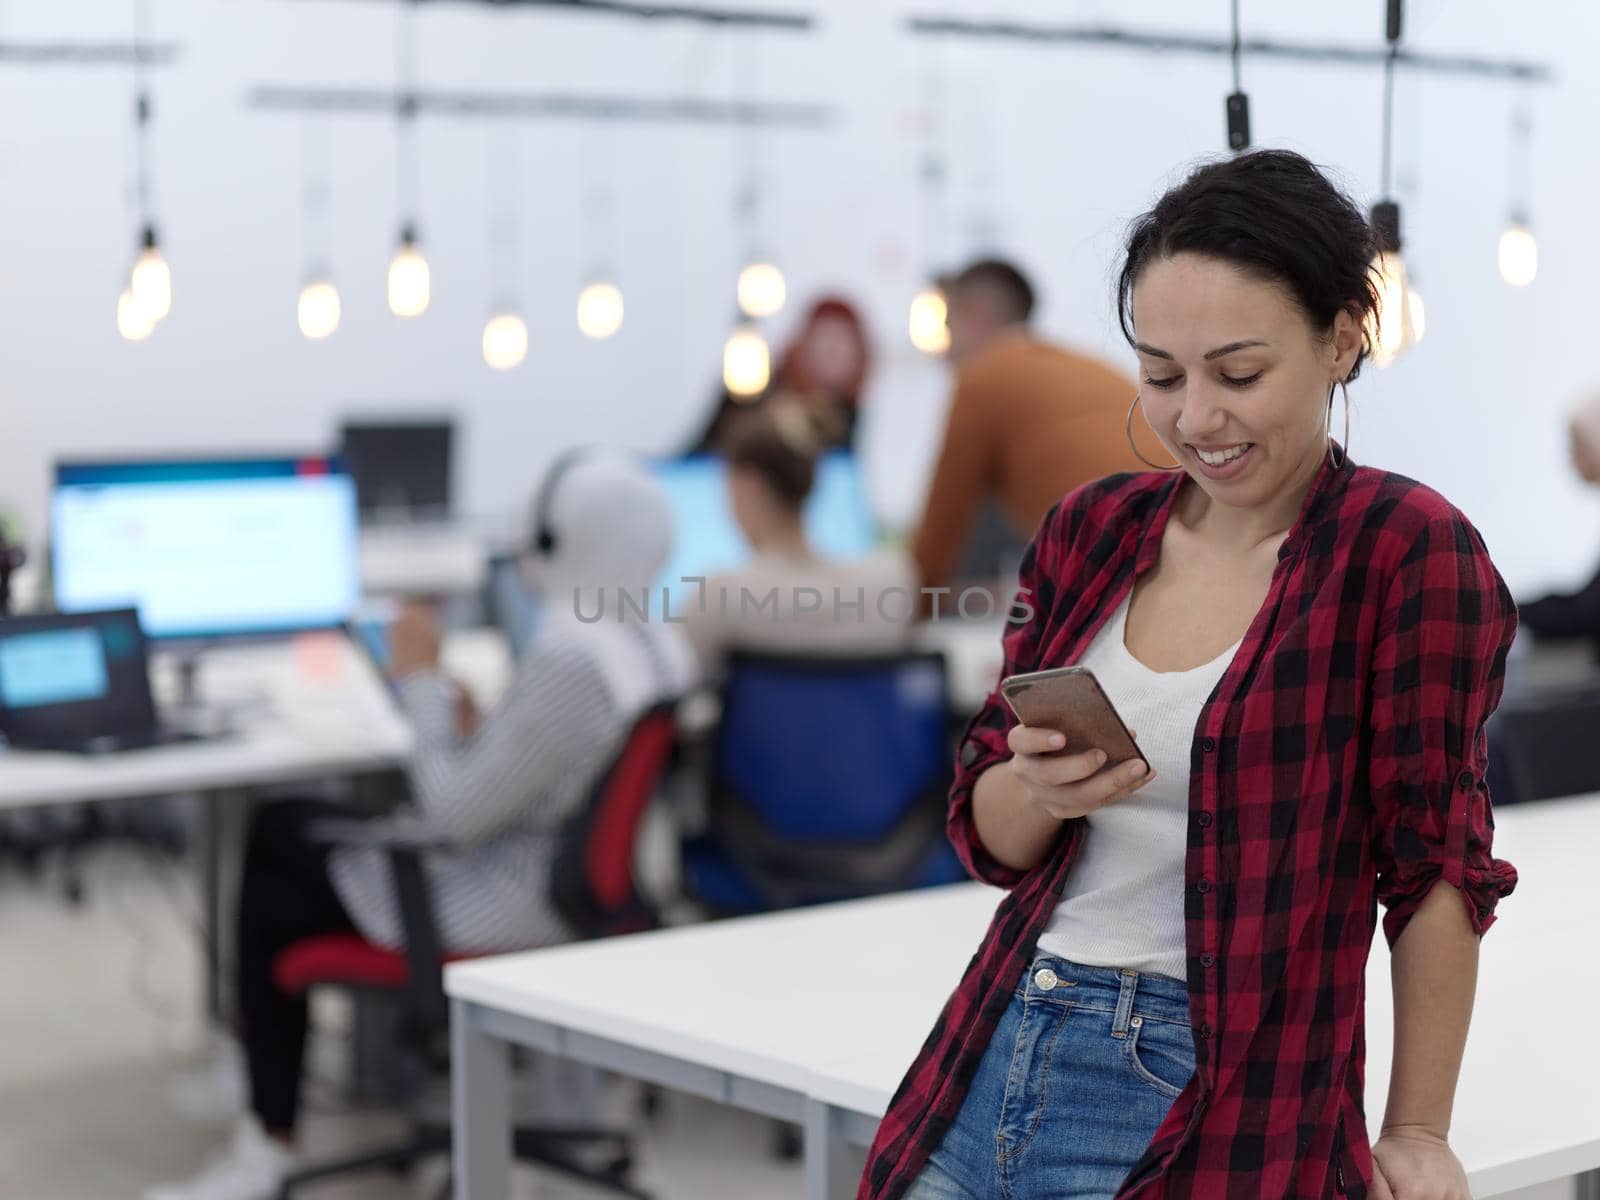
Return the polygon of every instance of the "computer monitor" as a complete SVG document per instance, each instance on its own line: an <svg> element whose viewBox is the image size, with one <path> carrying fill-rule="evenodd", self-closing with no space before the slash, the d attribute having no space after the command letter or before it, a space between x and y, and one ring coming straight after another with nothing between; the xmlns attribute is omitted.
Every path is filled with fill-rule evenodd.
<svg viewBox="0 0 1600 1200"><path fill-rule="evenodd" d="M282 458L58 463L51 506L52 574L55 605L64 612L136 607L145 632L153 639L211 640L339 626L353 614L360 591L354 485L336 458L307 456Z"/></svg>
<svg viewBox="0 0 1600 1200"><path fill-rule="evenodd" d="M658 603L659 587L668 587L672 613L682 614L686 596L691 602L697 593L695 586L679 583L684 576L707 576L739 567L751 553L734 519L729 502L726 463L719 455L698 454L652 463L652 472L668 492L673 516L673 547L651 602ZM876 531L855 455L840 450L819 457L813 488L804 508L807 537L819 554L846 559L868 553L876 544Z"/></svg>
<svg viewBox="0 0 1600 1200"><path fill-rule="evenodd" d="M447 420L404 422L347 422L342 426L340 455L355 482L359 509L363 519L407 519L426 518L443 519L449 515L452 499L452 464L453 424Z"/></svg>

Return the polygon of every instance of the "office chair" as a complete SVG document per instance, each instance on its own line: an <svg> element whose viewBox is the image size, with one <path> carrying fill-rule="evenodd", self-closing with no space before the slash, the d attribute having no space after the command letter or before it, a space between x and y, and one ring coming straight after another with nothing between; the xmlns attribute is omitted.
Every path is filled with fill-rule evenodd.
<svg viewBox="0 0 1600 1200"><path fill-rule="evenodd" d="M947 723L948 700L945 661L939 653L917 652L877 657L734 653L729 660L721 721L712 750L708 791L709 831L684 845L684 877L689 891L719 915L763 911L958 881L964 874L943 832L952 756Z"/></svg>
<svg viewBox="0 0 1600 1200"><path fill-rule="evenodd" d="M390 856L406 945L392 952L351 933L313 937L291 945L280 954L273 969L279 986L292 993L323 985L377 991L398 998L403 1009L399 1035L412 1053L441 1068L450 1023L440 964L467 956L442 954L422 863L422 851L444 845L404 828L332 820L314 823L311 835L339 845L381 846ZM634 871L634 846L644 813L672 763L675 744L674 705L662 704L647 710L633 725L613 766L566 828L551 882L552 902L579 940L648 928L656 923L655 911L640 893ZM601 1128L522 1126L512 1132L515 1157L623 1196L650 1199L630 1183L633 1155L630 1136ZM426 1156L449 1152L452 1134L446 1122L423 1119L401 1143L298 1170L284 1183L279 1200L287 1200L302 1186L334 1176L382 1167L404 1171ZM440 1197L449 1195L448 1179Z"/></svg>

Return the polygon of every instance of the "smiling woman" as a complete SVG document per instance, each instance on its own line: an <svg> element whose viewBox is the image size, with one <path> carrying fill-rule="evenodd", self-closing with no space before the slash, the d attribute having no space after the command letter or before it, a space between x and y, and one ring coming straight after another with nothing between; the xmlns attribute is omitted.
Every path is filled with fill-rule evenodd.
<svg viewBox="0 0 1600 1200"><path fill-rule="evenodd" d="M1478 941L1517 875L1493 855L1484 725L1497 703L1516 610L1477 533L1444 497L1411 479L1354 464L1331 436L1331 400L1369 354L1371 232L1359 211L1305 158L1263 150L1201 168L1132 225L1117 298L1122 325L1142 365L1138 404L1177 468L1105 479L1069 494L1043 519L1019 571L1035 613L1005 635L1005 675L1073 665L1089 668L1137 738L1149 766L1063 752L1058 732L1019 725L997 693L966 729L950 799L949 836L974 875L1010 890L985 941L884 1118L861 1186L861 1200L1249 1195L1298 1198L1427 1196L1467 1200L1466 1181L1446 1136L1473 995ZM1392 954L1396 1025L1390 1092L1380 1136L1369 1138L1364 1107L1363 979L1380 901Z"/></svg>

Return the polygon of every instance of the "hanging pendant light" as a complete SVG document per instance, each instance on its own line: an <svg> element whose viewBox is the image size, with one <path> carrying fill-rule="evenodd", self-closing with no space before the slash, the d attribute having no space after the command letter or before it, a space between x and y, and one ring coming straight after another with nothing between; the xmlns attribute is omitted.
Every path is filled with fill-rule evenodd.
<svg viewBox="0 0 1600 1200"><path fill-rule="evenodd" d="M173 282L171 269L162 252L153 217L150 143L152 135L153 108L144 70L145 55L141 52L134 56L135 122L134 160L135 172L134 190L140 225L139 249L130 272L128 284L118 304L118 328L129 341L143 341L170 312L173 301ZM134 0L134 21L136 42L142 47L150 43L150 0Z"/></svg>
<svg viewBox="0 0 1600 1200"><path fill-rule="evenodd" d="M331 336L338 328L341 317L341 301L336 287L325 277L318 275L308 280L299 294L297 309L298 328L303 336L311 340L323 340Z"/></svg>
<svg viewBox="0 0 1600 1200"><path fill-rule="evenodd" d="M1376 366L1387 366L1400 354L1421 340L1425 329L1423 302L1401 254L1400 213L1398 204L1392 201L1382 201L1373 207L1371 219L1378 247L1371 269L1376 278L1379 301L1377 309L1368 318L1367 333Z"/></svg>
<svg viewBox="0 0 1600 1200"><path fill-rule="evenodd" d="M1376 310L1367 317L1366 333L1376 366L1388 366L1399 355L1422 340L1425 327L1423 302L1402 255L1401 220L1400 206L1391 193L1394 76L1403 24L1402 0L1387 0L1385 33L1389 48L1385 68L1382 138L1382 198L1371 209L1371 222L1377 249L1370 267L1376 282L1379 301Z"/></svg>
<svg viewBox="0 0 1600 1200"><path fill-rule="evenodd" d="M1531 131L1531 118L1525 106L1519 105L1513 113L1508 161L1509 189L1512 197L1508 222L1498 239L1497 264L1503 282L1515 287L1526 287L1536 279L1538 268L1538 247L1527 216L1527 202Z"/></svg>
<svg viewBox="0 0 1600 1200"><path fill-rule="evenodd" d="M786 281L780 269L770 261L758 260L747 264L740 273L737 284L737 297L740 310L748 317L760 319L774 315L782 309L787 297Z"/></svg>
<svg viewBox="0 0 1600 1200"><path fill-rule="evenodd" d="M1516 287L1525 287L1532 283L1536 277L1538 268L1538 247L1536 239L1525 221L1514 214L1499 238L1497 258L1500 275L1507 284Z"/></svg>
<svg viewBox="0 0 1600 1200"><path fill-rule="evenodd" d="M752 322L736 326L725 343L723 357L723 379L725 388L734 399L744 401L752 400L762 394L771 381L771 362L770 351L765 338Z"/></svg>
<svg viewBox="0 0 1600 1200"><path fill-rule="evenodd" d="M124 339L131 342L141 342L148 338L155 326L155 321L135 302L130 288L125 288L119 296L116 311L116 319L118 334Z"/></svg>
<svg viewBox="0 0 1600 1200"><path fill-rule="evenodd" d="M152 323L158 323L170 313L172 305L172 277L170 269L161 252L155 228L146 224L141 237L141 249L132 269L130 279L130 291L134 303L141 308Z"/></svg>
<svg viewBox="0 0 1600 1200"><path fill-rule="evenodd" d="M402 230L398 247L389 265L387 280L387 293L390 310L396 316L407 318L418 316L425 312L431 302L431 275L429 265L421 250L414 228L408 225Z"/></svg>
<svg viewBox="0 0 1600 1200"><path fill-rule="evenodd" d="M482 335L482 349L484 360L491 368L504 371L518 367L526 358L529 342L527 326L522 317L515 312L501 311L491 316L486 323Z"/></svg>
<svg viewBox="0 0 1600 1200"><path fill-rule="evenodd" d="M605 279L589 282L581 291L577 303L577 324L584 337L596 340L604 340L616 334L622 326L624 318L623 294L615 283Z"/></svg>
<svg viewBox="0 0 1600 1200"><path fill-rule="evenodd" d="M917 293L911 302L908 317L908 332L911 343L917 350L930 355L942 355L948 350L950 341L947 300L942 290L930 283Z"/></svg>

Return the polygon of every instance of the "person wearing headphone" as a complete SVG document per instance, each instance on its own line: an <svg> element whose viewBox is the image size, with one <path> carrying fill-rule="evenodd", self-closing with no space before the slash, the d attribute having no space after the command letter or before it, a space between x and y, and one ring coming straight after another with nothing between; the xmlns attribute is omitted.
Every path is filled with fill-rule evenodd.
<svg viewBox="0 0 1600 1200"><path fill-rule="evenodd" d="M460 688L440 669L438 624L424 608L412 607L393 629L390 663L400 704L416 733L409 773L413 808L401 818L444 836L452 849L429 855L427 868L442 944L451 953L498 952L563 942L572 936L549 902L549 878L564 825L581 807L615 757L635 719L653 704L682 695L695 681L694 657L678 626L640 617L619 602L623 590L637 596L665 566L672 523L665 491L639 465L621 455L585 450L563 454L546 474L535 501L526 572L545 600L543 615L504 698L478 721L464 721ZM240 1119L229 1151L188 1183L148 1191L146 1200L270 1200L295 1162L292 1146L307 1027L306 998L280 991L272 979L273 961L286 946L310 936L352 930L385 947L399 947L403 936L387 858L377 849L320 849L307 836L307 822L330 814L327 805L287 801L260 810L250 833L240 900L238 992L251 1112Z"/></svg>

